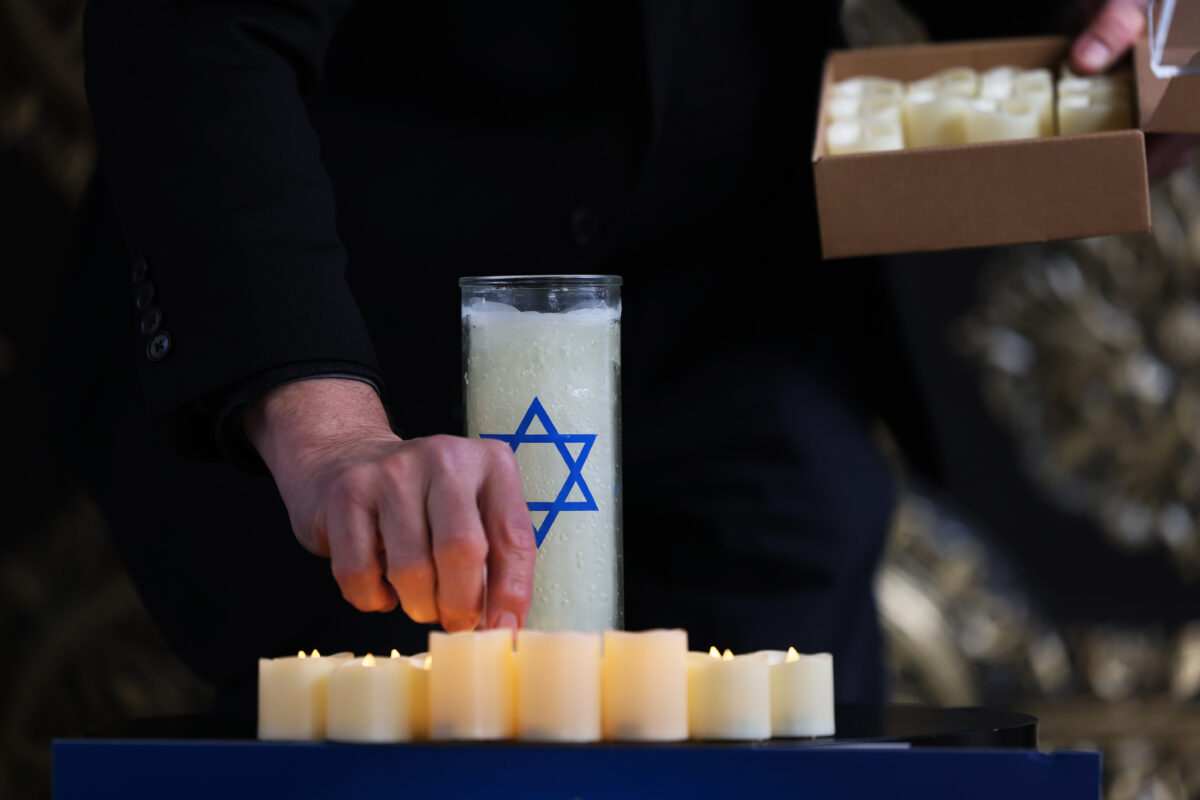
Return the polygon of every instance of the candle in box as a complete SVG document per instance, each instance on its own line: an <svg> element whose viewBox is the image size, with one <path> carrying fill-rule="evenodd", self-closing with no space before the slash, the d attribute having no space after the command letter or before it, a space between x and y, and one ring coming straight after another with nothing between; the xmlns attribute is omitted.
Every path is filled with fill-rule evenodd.
<svg viewBox="0 0 1200 800"><path fill-rule="evenodd" d="M939 94L930 88L915 88L910 90L905 101L905 142L910 147L921 147L962 144L966 142L966 117L969 98L955 94Z"/></svg>
<svg viewBox="0 0 1200 800"><path fill-rule="evenodd" d="M753 740L770 738L771 733L771 708L767 661L757 656L735 656L728 650L722 655L714 649L702 659L689 659L688 680L689 732L692 739Z"/></svg>
<svg viewBox="0 0 1200 800"><path fill-rule="evenodd" d="M832 120L859 120L880 119L896 122L902 122L902 105L900 101L891 98L875 97L832 97L828 105L828 117Z"/></svg>
<svg viewBox="0 0 1200 800"><path fill-rule="evenodd" d="M1126 129L1132 126L1132 110L1128 101L1118 96L1108 96L1089 94L1072 94L1059 97L1058 108L1058 126L1060 134L1067 135Z"/></svg>
<svg viewBox="0 0 1200 800"><path fill-rule="evenodd" d="M1117 76L1095 76L1081 77L1076 76L1061 79L1058 83L1057 117L1059 134L1066 135L1132 128L1133 118L1128 79Z"/></svg>
<svg viewBox="0 0 1200 800"><path fill-rule="evenodd" d="M757 654L768 666L771 712L771 733L777 737L806 737L833 736L835 731L833 660L830 653L800 654L792 647L787 651L761 651Z"/></svg>
<svg viewBox="0 0 1200 800"><path fill-rule="evenodd" d="M832 155L898 150L904 147L903 131L900 123L881 119L860 121L856 120L840 120L830 123L826 129L826 145L828 152Z"/></svg>
<svg viewBox="0 0 1200 800"><path fill-rule="evenodd" d="M508 628L490 630L452 633L431 632L429 638L432 667L429 674L429 700L430 738L437 740L479 740L512 738L514 731L514 670L513 633Z"/></svg>
<svg viewBox="0 0 1200 800"><path fill-rule="evenodd" d="M1034 138L1039 135L1040 124L1037 109L1028 101L1016 96L999 100L979 98L971 102L967 110L966 127L966 135L968 143L976 143Z"/></svg>
<svg viewBox="0 0 1200 800"><path fill-rule="evenodd" d="M839 81L833 85L832 90L834 96L843 97L866 98L864 97L888 98L898 102L903 98L904 90L904 85L901 81L875 76L860 76Z"/></svg>
<svg viewBox="0 0 1200 800"><path fill-rule="evenodd" d="M330 673L328 680L328 713L327 736L330 740L349 742L391 742L406 741L413 738L411 691L413 666L393 650L393 657L379 660L369 653L362 659L345 660Z"/></svg>
<svg viewBox="0 0 1200 800"><path fill-rule="evenodd" d="M258 680L258 739L309 741L324 739L326 731L328 676L335 667L347 660L349 654L324 657L314 649L310 655L300 652L295 656L259 659Z"/></svg>
<svg viewBox="0 0 1200 800"><path fill-rule="evenodd" d="M613 740L678 741L688 738L687 687L687 633L682 630L653 630L642 632L609 631L604 632L603 644L604 652L602 671L602 710L604 737Z"/></svg>
<svg viewBox="0 0 1200 800"><path fill-rule="evenodd" d="M523 740L585 742L598 741L601 736L601 678L600 635L596 633L570 632L553 633L523 630L517 634L517 736Z"/></svg>

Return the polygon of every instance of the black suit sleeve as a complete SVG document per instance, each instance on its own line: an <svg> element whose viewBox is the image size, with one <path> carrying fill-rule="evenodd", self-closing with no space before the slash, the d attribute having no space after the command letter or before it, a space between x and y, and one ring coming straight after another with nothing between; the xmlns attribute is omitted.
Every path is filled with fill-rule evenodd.
<svg viewBox="0 0 1200 800"><path fill-rule="evenodd" d="M145 259L142 300L150 298L162 315L157 330L170 340L136 337L144 392L151 417L165 427L175 447L194 455L218 457L229 419L235 419L240 405L273 384L317 374L351 375L382 386L371 342L344 276L345 254L335 228L334 200L303 100L318 79L325 50L348 2L313 0L266 0L235 2L184 0L91 0L85 19L86 84L103 168L132 260ZM145 311L131 307L135 330Z"/></svg>

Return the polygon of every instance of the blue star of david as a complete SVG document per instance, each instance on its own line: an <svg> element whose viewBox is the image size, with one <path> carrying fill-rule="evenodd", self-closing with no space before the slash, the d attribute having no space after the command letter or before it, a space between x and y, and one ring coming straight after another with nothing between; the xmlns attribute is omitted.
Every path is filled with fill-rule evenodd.
<svg viewBox="0 0 1200 800"><path fill-rule="evenodd" d="M597 434L559 434L538 398L534 397L530 406L513 434L480 434L481 438L496 439L508 443L515 454L520 445L526 443L553 443L568 467L568 476L554 501L530 501L526 504L531 511L547 511L546 515L541 524L535 528L536 545L540 547L559 513L563 511L593 511L599 509L581 473L583 466L597 437ZM542 434L529 434L528 429L534 420L539 421L546 432ZM572 456L566 445L574 443L583 443L578 458ZM585 499L568 502L567 498L576 485Z"/></svg>

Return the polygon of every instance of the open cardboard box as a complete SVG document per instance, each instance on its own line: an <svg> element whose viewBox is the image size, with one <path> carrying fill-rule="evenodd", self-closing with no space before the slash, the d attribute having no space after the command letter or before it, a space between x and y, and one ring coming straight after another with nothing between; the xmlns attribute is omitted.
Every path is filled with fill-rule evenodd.
<svg viewBox="0 0 1200 800"><path fill-rule="evenodd" d="M1200 3L1185 0L1168 4L1160 2L1151 4L1148 21L1149 37L1141 40L1135 48L1134 58L1138 93L1139 125L1144 131L1170 133L1200 133L1200 74L1196 74L1200 69ZM1159 67L1167 66L1163 76L1157 75L1151 63L1151 49L1156 43L1159 47Z"/></svg>
<svg viewBox="0 0 1200 800"><path fill-rule="evenodd" d="M912 82L948 67L967 66L980 70L1002 65L1051 69L1055 74L1067 57L1071 40L1060 37L1033 38L835 51L827 59L815 142L812 156L823 252L827 258L998 245L1146 231L1150 228L1149 194L1143 131L1137 129L1080 135L832 156L824 152L825 100L831 83L855 76L875 75ZM1200 107L1194 107L1191 114L1200 119Z"/></svg>

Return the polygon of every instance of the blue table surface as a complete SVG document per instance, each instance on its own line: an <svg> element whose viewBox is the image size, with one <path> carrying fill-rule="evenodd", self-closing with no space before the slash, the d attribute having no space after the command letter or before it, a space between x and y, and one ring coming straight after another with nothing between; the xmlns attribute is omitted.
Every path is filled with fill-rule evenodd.
<svg viewBox="0 0 1200 800"><path fill-rule="evenodd" d="M369 745L238 741L91 739L56 741L53 746L53 790L55 800L148 799L255 800L325 798L419 797L423 800L450 798L521 798L525 800L596 800L685 796L726 800L747 796L813 798L936 798L1096 800L1102 795L1100 753L1069 751L1047 753L1025 749L909 748L903 744L803 747L704 744L563 746L510 743Z"/></svg>

